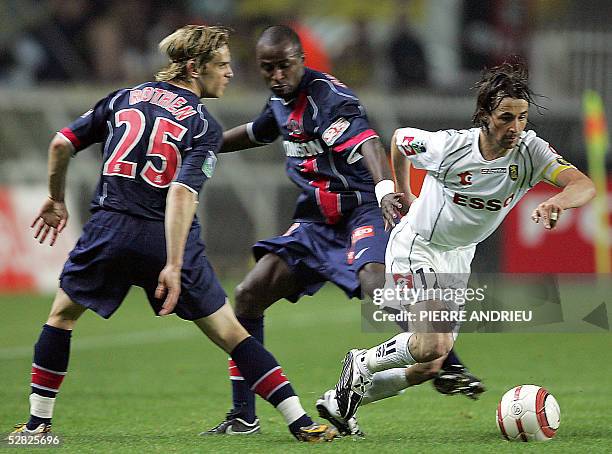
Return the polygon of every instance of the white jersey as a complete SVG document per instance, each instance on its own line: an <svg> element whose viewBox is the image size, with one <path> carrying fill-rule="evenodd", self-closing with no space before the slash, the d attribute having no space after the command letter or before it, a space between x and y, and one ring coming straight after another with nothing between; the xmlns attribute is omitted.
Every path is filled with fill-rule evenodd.
<svg viewBox="0 0 612 454"><path fill-rule="evenodd" d="M534 131L523 132L517 146L506 155L493 160L485 160L478 147L480 129L474 128L467 130L445 130L432 132L411 128L398 129L396 137L398 148L412 163L415 167L427 170L420 196L411 206L407 215L412 230L431 243L452 248L478 243L487 238L501 223L510 210L515 206L528 190L542 180L555 184L558 174L563 170L574 167L555 152L547 142L537 137Z"/></svg>

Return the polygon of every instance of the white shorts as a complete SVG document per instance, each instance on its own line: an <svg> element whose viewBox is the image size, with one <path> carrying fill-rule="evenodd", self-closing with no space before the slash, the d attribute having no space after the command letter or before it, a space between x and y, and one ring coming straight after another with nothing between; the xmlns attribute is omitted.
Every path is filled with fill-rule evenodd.
<svg viewBox="0 0 612 454"><path fill-rule="evenodd" d="M474 244L463 247L453 248L437 245L428 241L413 231L408 222L409 217L405 216L392 231L387 245L385 258L386 276L385 288L396 287L404 285L417 289L430 289L435 287L445 289L466 289L476 246ZM411 292L412 298L407 300L403 299L401 305L427 300L424 292L417 293Z"/></svg>

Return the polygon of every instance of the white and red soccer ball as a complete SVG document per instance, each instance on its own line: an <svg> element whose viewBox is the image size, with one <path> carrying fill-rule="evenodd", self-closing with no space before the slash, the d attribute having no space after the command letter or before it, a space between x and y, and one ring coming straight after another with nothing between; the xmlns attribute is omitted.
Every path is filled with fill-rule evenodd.
<svg viewBox="0 0 612 454"><path fill-rule="evenodd" d="M497 407L496 416L497 424L503 437L510 441L546 441L554 437L559 426L560 420L560 408L555 398L544 388L534 385L520 385L511 389L504 394Z"/></svg>

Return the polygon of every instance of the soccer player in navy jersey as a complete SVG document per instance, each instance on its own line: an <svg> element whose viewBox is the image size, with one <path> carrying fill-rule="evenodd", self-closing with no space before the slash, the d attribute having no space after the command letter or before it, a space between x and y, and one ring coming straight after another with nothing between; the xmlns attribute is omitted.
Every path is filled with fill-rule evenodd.
<svg viewBox="0 0 612 454"><path fill-rule="evenodd" d="M91 204L92 214L76 246L71 252L60 277L60 285L47 321L34 348L29 421L16 427L14 435L42 437L49 433L56 395L67 372L72 331L80 315L88 308L107 319L117 310L132 285L143 287L154 311L160 315L175 313L181 318L192 321L214 342L232 356L252 390L274 405L283 416L292 434L300 441L332 440L336 432L331 426L315 424L304 411L288 380L272 355L240 325L206 257L195 212L203 183L212 175L222 137L222 129L200 101L202 97L220 98L233 75L228 44L228 32L224 27L190 26L179 29L161 42L159 47L170 59L170 64L156 75L156 81L113 92L53 138L49 148L49 194L33 223L36 238L43 244L48 237L51 246L66 225L68 214L64 201L66 173L70 156L95 143L101 143L103 164L97 190Z"/></svg>
<svg viewBox="0 0 612 454"><path fill-rule="evenodd" d="M374 290L384 285L384 260L389 228L398 220L402 194L396 193L386 155L377 133L371 128L365 110L353 92L331 75L304 67L304 54L300 40L294 30L285 26L271 26L263 32L256 45L256 56L261 73L272 94L262 112L254 121L225 131L221 152L231 152L270 143L282 136L288 177L302 190L293 217L294 222L284 235L255 243L253 250L257 263L235 290L236 312L238 319L249 332L262 343L264 338L264 310L283 297L295 303L302 295L313 295L328 281L336 284L350 297L372 297ZM240 368L230 359L229 369L233 396L233 407L222 422L205 433L212 434L251 434L259 431L260 425L255 412L255 396L244 383ZM343 435L360 432L354 419L336 426ZM318 406L321 416L326 417L325 404ZM419 373L419 382L433 377Z"/></svg>

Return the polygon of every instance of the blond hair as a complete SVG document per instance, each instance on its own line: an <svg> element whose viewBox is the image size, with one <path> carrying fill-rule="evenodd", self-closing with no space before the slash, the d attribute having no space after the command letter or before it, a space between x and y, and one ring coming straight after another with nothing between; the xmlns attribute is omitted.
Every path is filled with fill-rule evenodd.
<svg viewBox="0 0 612 454"><path fill-rule="evenodd" d="M188 78L187 67L188 61L194 59L196 68L201 68L208 62L212 60L218 49L228 44L230 29L219 26L209 26L187 25L177 30L162 40L159 44L159 49L168 56L170 63L155 75L156 81L166 81L179 80L186 81Z"/></svg>

